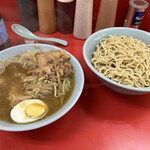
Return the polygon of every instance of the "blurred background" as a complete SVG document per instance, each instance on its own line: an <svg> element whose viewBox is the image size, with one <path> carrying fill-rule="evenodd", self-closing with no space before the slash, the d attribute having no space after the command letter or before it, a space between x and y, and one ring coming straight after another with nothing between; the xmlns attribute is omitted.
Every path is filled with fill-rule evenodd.
<svg viewBox="0 0 150 150"><path fill-rule="evenodd" d="M9 0L0 0L0 14L3 16L4 22L19 22L19 14L17 5L17 1L15 0L7 1ZM116 27L123 26L125 18L127 14L129 6L129 0L118 0L118 3L116 17L115 25ZM145 14L142 22L139 28L140 29L150 32L150 7L148 7ZM93 29L94 29L96 24L99 8L101 0L94 0L93 9ZM150 5L150 0L148 0L147 1Z"/></svg>

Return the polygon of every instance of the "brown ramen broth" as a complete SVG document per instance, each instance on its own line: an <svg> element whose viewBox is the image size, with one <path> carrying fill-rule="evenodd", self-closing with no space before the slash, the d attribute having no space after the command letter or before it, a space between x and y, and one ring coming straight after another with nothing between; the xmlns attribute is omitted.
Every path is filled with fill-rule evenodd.
<svg viewBox="0 0 150 150"><path fill-rule="evenodd" d="M46 103L48 107L48 112L44 118L51 115L56 112L67 102L73 91L75 82L74 73L75 72L72 66L69 62L70 56L69 58L67 53L67 58L63 58L67 62L63 62L64 60L58 61L60 62L55 65L57 66L54 65L51 73L47 74L43 71L44 66L41 67L42 61L40 60L41 63L38 64L38 59L40 55L45 57L48 58L45 67L49 66L54 63L54 61L59 59L57 59L50 61L49 57L47 57L47 53L42 51L38 51L36 52L32 52L34 53L36 65L32 66L32 67L28 65L24 65L23 61L26 61L26 57L25 59L21 56L25 54L25 53L20 54L16 56L14 57L16 57L12 62L5 65L5 70L2 71L2 66L4 63L0 65L0 97L0 120L1 120L14 123L10 116L10 112L15 105L23 100L30 99L39 99ZM37 81L35 82L34 80L35 86L34 84L35 89L37 85L42 83L48 86L47 83L48 81L54 83L55 83L56 87L50 89L52 90L48 93L49 92L43 92L40 88L36 94L30 92L35 90L30 90L26 87L31 87L32 89L32 84L28 83L29 82L25 80L30 76L30 78L37 76L35 77L39 77ZM61 73L55 70L58 66L58 69L62 71L58 65L61 62L70 67L68 70L70 72L67 77L66 69L63 73L61 71ZM69 81L69 88L62 94L59 90L61 89L59 84L63 83L66 78L68 83ZM65 56L64 52L57 55L61 56L60 59ZM37 71L37 69L41 69L43 70L38 70L39 72L34 72L35 70ZM52 55L56 54L54 53L56 52L52 51ZM32 51L28 56L31 56ZM7 62L7 59L2 62ZM55 77L50 75L52 74L56 76ZM40 80L39 82L39 78L43 78ZM26 54L28 53L27 51Z"/></svg>

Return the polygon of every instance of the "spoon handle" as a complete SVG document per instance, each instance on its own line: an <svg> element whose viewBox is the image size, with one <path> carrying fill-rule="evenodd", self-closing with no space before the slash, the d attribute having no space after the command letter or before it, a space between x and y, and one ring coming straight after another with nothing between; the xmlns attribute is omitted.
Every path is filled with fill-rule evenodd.
<svg viewBox="0 0 150 150"><path fill-rule="evenodd" d="M47 41L54 42L58 43L64 46L67 46L68 44L68 42L67 41L55 38L48 38L36 37L37 40Z"/></svg>

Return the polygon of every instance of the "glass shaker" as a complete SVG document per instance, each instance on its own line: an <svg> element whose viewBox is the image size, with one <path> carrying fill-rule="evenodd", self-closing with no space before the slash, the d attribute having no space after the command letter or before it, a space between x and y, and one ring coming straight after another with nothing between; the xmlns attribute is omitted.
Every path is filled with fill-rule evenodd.
<svg viewBox="0 0 150 150"><path fill-rule="evenodd" d="M124 24L125 27L139 28L140 25L144 16L146 8L149 6L148 2L144 0L130 0L129 3L129 7L128 11Z"/></svg>

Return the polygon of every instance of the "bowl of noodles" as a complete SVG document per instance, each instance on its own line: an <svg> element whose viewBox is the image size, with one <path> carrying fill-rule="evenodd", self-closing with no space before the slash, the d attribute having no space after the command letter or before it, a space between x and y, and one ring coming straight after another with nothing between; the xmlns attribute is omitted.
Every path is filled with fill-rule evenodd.
<svg viewBox="0 0 150 150"><path fill-rule="evenodd" d="M114 28L109 28L98 31L91 35L85 42L83 48L83 53L84 59L88 66L97 76L102 83L111 89L117 92L126 94L137 95L143 94L150 93L150 33L137 29L130 28L124 27L112 27Z"/></svg>
<svg viewBox="0 0 150 150"><path fill-rule="evenodd" d="M11 131L23 131L36 129L42 127L51 123L55 121L61 117L69 111L75 104L79 98L82 92L84 84L84 76L82 68L80 64L75 57L68 52L55 46L43 44L25 44L11 47L0 52L0 117L0 130Z"/></svg>

